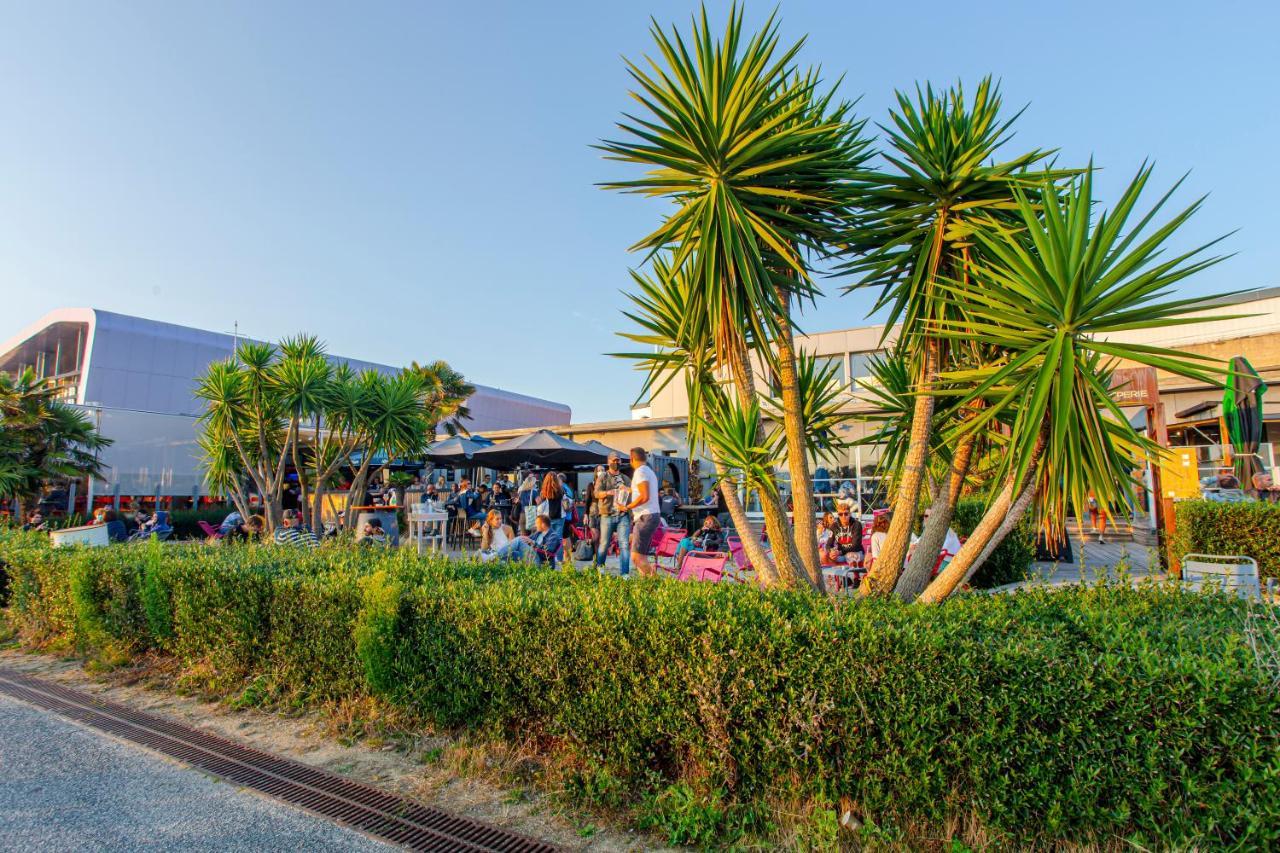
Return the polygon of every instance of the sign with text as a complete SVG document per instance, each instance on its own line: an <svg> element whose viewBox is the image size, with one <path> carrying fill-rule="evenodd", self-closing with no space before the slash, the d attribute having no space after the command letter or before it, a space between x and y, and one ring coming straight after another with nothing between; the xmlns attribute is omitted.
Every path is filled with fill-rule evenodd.
<svg viewBox="0 0 1280 853"><path fill-rule="evenodd" d="M1158 385L1155 368L1142 367L1144 368L1126 368L1114 370L1112 377L1111 397L1119 407L1133 407L1140 406L1149 407L1157 405L1159 398Z"/></svg>

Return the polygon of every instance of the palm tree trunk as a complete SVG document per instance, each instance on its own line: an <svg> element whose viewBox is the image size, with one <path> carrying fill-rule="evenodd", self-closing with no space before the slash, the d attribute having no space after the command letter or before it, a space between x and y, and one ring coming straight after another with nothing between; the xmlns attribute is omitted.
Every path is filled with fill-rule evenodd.
<svg viewBox="0 0 1280 853"><path fill-rule="evenodd" d="M944 489L940 484L930 508L930 513L910 561L898 581L894 592L905 601L913 601L920 595L929 583L931 574L951 524L972 458L977 435L968 435L958 444L953 455L949 478Z"/></svg>
<svg viewBox="0 0 1280 853"><path fill-rule="evenodd" d="M957 555L929 585L917 600L926 603L936 603L944 600L972 576L1000 543L1019 522L1034 498L1038 464L1048 438L1046 425L1040 433L1026 472L1018 482L1011 476L1007 477L999 493Z"/></svg>
<svg viewBox="0 0 1280 853"><path fill-rule="evenodd" d="M292 459L298 479L299 489L299 502L303 518L303 524L309 529L315 530L311 523L311 513L308 498L308 487L305 469L301 463L299 448L299 442L295 440L292 450Z"/></svg>
<svg viewBox="0 0 1280 853"><path fill-rule="evenodd" d="M778 584L788 587L793 586L802 569L789 522L777 491L762 489L759 493L766 529L770 538L775 565L779 576ZM741 404L745 407L756 402L756 390L753 373L745 343L739 338L729 347L730 365ZM758 442L763 443L764 437L762 431L757 437Z"/></svg>
<svg viewBox="0 0 1280 853"><path fill-rule="evenodd" d="M777 341L778 374L783 412L783 423L791 481L794 538L804 573L803 578L815 591L824 592L824 585L816 533L816 510L804 436L804 411L797 376L797 367L793 333L790 323L789 294L779 287L776 294L783 305L783 330Z"/></svg>
<svg viewBox="0 0 1280 853"><path fill-rule="evenodd" d="M914 525L927 464L935 401L931 393L940 358L940 344L935 338L930 337L925 344L925 357L916 391L909 444L893 508L893 515L887 535L880 552L860 588L862 595L887 594L895 588L906 558L911 530Z"/></svg>
<svg viewBox="0 0 1280 853"><path fill-rule="evenodd" d="M736 484L729 469L717 461L715 466L720 479L719 487L724 497L727 508L743 546L744 552L755 568L760 584L765 588L779 586L779 577L775 566L769 558L757 532L747 517L745 509L738 497Z"/></svg>

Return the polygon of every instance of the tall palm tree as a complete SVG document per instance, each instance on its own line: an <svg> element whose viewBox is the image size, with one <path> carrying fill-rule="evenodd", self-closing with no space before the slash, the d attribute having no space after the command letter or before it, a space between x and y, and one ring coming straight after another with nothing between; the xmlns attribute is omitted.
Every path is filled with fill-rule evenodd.
<svg viewBox="0 0 1280 853"><path fill-rule="evenodd" d="M742 11L735 6L719 39L711 30L705 8L694 21L690 41L653 23L651 30L662 60L648 59L648 69L627 63L644 116L627 115L619 127L629 138L601 145L609 159L651 167L642 178L605 183L607 188L673 201L676 211L631 248L649 251L671 250L671 269L685 270L696 287L690 292L691 314L708 320L712 347L735 387L739 412L748 412L760 404L753 355L779 374L797 515L813 514L812 491L803 442L791 303L818 295L806 256L826 252L850 197L852 182L868 148L848 105L819 93L817 74L799 72L794 63L804 41L782 49L774 16L751 38L745 37ZM761 490L761 502L781 574L802 578L820 589L822 584L814 532L807 520L792 533L776 487Z"/></svg>
<svg viewBox="0 0 1280 853"><path fill-rule="evenodd" d="M933 392L939 371L948 363L947 341L930 331L933 322L955 318L964 309L945 297L941 282L965 277L974 252L973 231L978 218L1002 217L1012 206L1016 188L1039 186L1026 172L1051 153L1035 149L1002 161L995 159L1018 115L1002 121L999 89L987 77L969 100L960 85L939 94L930 85L912 95L897 93L898 108L890 112L891 125L882 127L891 144L884 156L888 168L869 175L860 198L865 208L848 235L842 270L860 276L853 288L879 288L875 309L888 308L886 331L901 320L900 344L911 356L913 410L908 445L902 460L890 530L878 558L860 589L865 594L892 592L904 564L926 474L936 398ZM935 515L949 523L952 507L940 504Z"/></svg>
<svg viewBox="0 0 1280 853"><path fill-rule="evenodd" d="M475 386L466 381L464 376L445 361L437 360L423 366L414 361L405 370L416 376L421 384L425 403L435 424L434 433L442 429L449 435L469 434L464 422L472 417L466 403L476 392Z"/></svg>
<svg viewBox="0 0 1280 853"><path fill-rule="evenodd" d="M1064 187L1047 177L1036 192L1015 191L1015 222L989 218L974 234L983 259L970 267L969 277L944 284L947 294L967 305L964 321L936 320L936 334L951 341L978 336L1008 353L1004 362L972 370L957 378L974 383L973 396L985 398L989 407L975 423L1015 410L998 492L984 517L955 558L922 594L921 601L941 601L968 579L1029 509L1036 508L1040 525L1052 533L1061 527L1069 507L1082 514L1090 491L1104 507L1128 501L1129 473L1137 463L1160 451L1134 431L1110 395L1111 369L1120 360L1221 385L1222 365L1215 359L1170 349L1112 340L1114 333L1203 321L1186 313L1205 307L1206 297L1169 299L1173 285L1223 259L1204 254L1215 242L1167 256L1170 239L1200 207L1199 199L1158 227L1150 226L1174 190L1170 190L1129 226L1152 169L1143 166L1113 209L1095 217L1091 167Z"/></svg>
<svg viewBox="0 0 1280 853"><path fill-rule="evenodd" d="M0 495L17 501L19 514L39 497L44 487L52 482L89 476L100 477L103 469L98 456L99 451L113 443L98 433L93 423L83 411L57 399L57 390L52 383L38 378L34 370L29 368L15 375L0 372Z"/></svg>

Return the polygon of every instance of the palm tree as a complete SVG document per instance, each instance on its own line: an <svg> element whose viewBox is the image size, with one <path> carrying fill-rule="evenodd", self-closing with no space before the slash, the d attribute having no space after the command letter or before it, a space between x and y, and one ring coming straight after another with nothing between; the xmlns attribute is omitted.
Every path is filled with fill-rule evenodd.
<svg viewBox="0 0 1280 853"><path fill-rule="evenodd" d="M437 360L423 366L413 361L406 371L416 376L422 385L424 401L435 423L433 434L443 429L448 435L469 434L464 423L472 417L466 403L476 392L476 387L467 382L464 376L445 361Z"/></svg>
<svg viewBox="0 0 1280 853"><path fill-rule="evenodd" d="M696 286L690 292L690 316L706 317L717 364L728 373L737 395L737 411L745 415L760 404L753 355L778 374L781 388L782 410L797 516L813 517L813 504L797 378L791 302L817 296L807 256L826 253L849 200L853 179L868 149L849 106L819 92L817 74L798 72L794 63L803 41L781 50L774 16L749 40L744 35L742 11L735 7L719 40L711 31L705 8L692 25L691 48L677 31L666 32L656 23L650 28L663 60L648 60L649 70L627 63L645 116L627 115L619 126L629 139L603 143L607 158L651 167L643 178L606 183L606 188L671 200L677 209L658 228L631 248L654 252L671 250L670 269L684 271ZM793 536L775 484L759 491L779 570L784 578L801 577L817 588L823 586L814 533L809 522L797 525ZM764 445L762 421L752 445ZM691 412L691 422L701 415L729 412L722 407L710 413ZM732 484L721 480L726 495Z"/></svg>
<svg viewBox="0 0 1280 853"><path fill-rule="evenodd" d="M393 459L419 456L433 440L434 412L428 408L422 382L416 373L406 371L390 376L374 371L365 371L357 379L361 394L356 420L358 440L357 448L361 453L361 461L354 474L349 496L357 501L369 483L371 474L379 474ZM375 471L372 467L375 455L385 453L388 461ZM349 529L355 520L349 503L346 523Z"/></svg>
<svg viewBox="0 0 1280 853"><path fill-rule="evenodd" d="M1204 255L1215 242L1165 258L1170 239L1200 206L1199 199L1157 228L1148 228L1172 193L1170 189L1126 231L1152 170L1145 165L1130 183L1114 209L1094 217L1091 167L1064 187L1051 175L1033 192L1016 190L1013 222L989 217L975 233L982 259L970 266L968 277L944 283L943 290L966 306L964 321L939 319L932 328L947 341L981 338L1007 353L1003 361L949 378L975 384L971 395L988 403L974 427L1005 412L1014 412L1007 450L1000 469L1001 486L984 517L955 558L920 596L925 602L941 601L968 579L1029 509L1036 508L1040 525L1052 533L1061 527L1069 506L1082 514L1090 491L1104 507L1127 501L1129 475L1136 462L1160 451L1136 434L1110 395L1111 369L1122 360L1221 385L1221 364L1213 358L1110 339L1117 332L1204 321L1185 314L1205 306L1206 298L1168 299L1172 286L1222 259Z"/></svg>
<svg viewBox="0 0 1280 853"><path fill-rule="evenodd" d="M1027 169L1045 159L1050 153L1035 149L1001 162L994 157L1010 136L1010 128L1016 117L1000 120L1001 97L989 78L982 80L970 101L960 86L938 94L930 85L911 96L898 92L898 108L890 113L891 126L882 126L892 147L884 156L889 168L868 176L860 198L864 208L847 235L844 271L860 276L848 289L871 287L881 290L874 310L888 308L886 331L901 320L900 346L909 354L913 405L908 444L901 460L892 523L881 553L861 588L864 594L892 592L902 571L927 469L936 398L933 388L950 357L947 340L931 332L933 322L961 317L964 307L945 297L942 282L965 277L976 250L972 234L978 219L1005 217L1016 189L1038 186L1039 178L1028 178ZM932 517L944 531L954 508L941 500Z"/></svg>
<svg viewBox="0 0 1280 853"><path fill-rule="evenodd" d="M84 477L101 477L103 469L98 457L99 451L113 443L98 433L94 425L84 412L56 398L57 390L52 383L38 378L34 370L29 368L16 375L0 373L0 495L17 501L19 517L30 503L38 499L44 487L54 481Z"/></svg>

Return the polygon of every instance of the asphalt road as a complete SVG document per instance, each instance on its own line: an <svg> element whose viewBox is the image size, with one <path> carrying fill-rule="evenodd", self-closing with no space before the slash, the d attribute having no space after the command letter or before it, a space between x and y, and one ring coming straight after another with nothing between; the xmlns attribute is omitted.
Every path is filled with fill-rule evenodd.
<svg viewBox="0 0 1280 853"><path fill-rule="evenodd" d="M384 851L392 848L319 817L216 780L149 751L0 695L0 850L53 851L217 850L222 851Z"/></svg>

